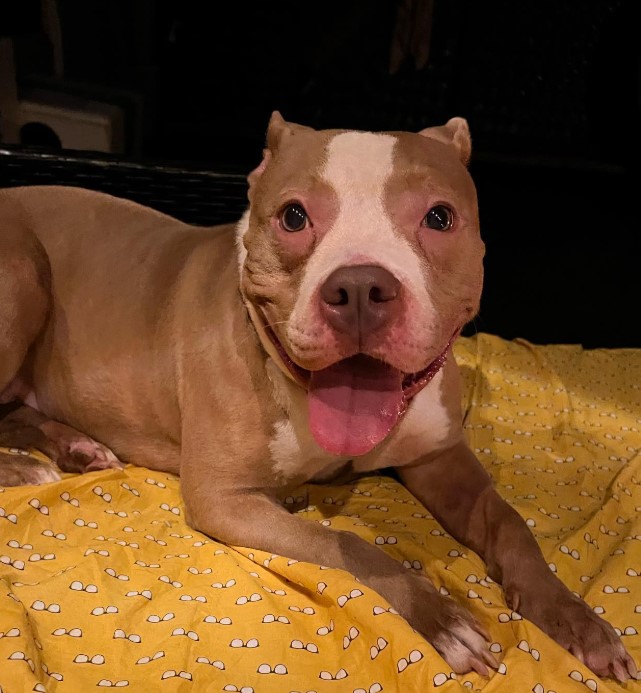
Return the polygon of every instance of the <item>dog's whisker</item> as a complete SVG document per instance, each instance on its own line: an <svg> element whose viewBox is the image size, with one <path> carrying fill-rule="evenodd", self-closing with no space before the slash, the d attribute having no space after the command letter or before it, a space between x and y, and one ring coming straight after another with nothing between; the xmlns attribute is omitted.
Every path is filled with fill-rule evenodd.
<svg viewBox="0 0 641 693"><path fill-rule="evenodd" d="M277 321L269 322L265 322L265 326L273 330L275 326L280 325L286 325L289 323L289 319L285 319ZM244 343L253 338L253 335L250 333L237 343L240 346L244 344Z"/></svg>
<svg viewBox="0 0 641 693"><path fill-rule="evenodd" d="M289 323L289 319L284 319L286 320L282 320L271 322L266 322L266 326L270 328L270 329L274 329L275 326L284 325L288 325Z"/></svg>

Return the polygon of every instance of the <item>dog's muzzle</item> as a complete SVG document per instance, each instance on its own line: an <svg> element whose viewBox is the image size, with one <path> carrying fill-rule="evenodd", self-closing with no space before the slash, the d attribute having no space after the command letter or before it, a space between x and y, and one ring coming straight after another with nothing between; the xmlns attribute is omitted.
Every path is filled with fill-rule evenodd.
<svg viewBox="0 0 641 693"><path fill-rule="evenodd" d="M247 301L247 309L264 349L288 378L307 391L308 414L310 431L321 448L335 455L347 457L365 455L386 438L402 418L411 399L423 389L439 371L446 361L451 345L458 334L458 329L439 355L421 372L405 373L378 359L359 353L316 371L309 371L294 363L272 329L263 318L262 313Z"/></svg>

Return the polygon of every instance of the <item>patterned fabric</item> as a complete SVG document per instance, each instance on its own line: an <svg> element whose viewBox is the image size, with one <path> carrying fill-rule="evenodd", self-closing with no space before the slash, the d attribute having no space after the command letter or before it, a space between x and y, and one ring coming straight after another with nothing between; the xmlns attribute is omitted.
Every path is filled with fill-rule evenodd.
<svg viewBox="0 0 641 693"><path fill-rule="evenodd" d="M302 486L287 502L311 521L355 532L403 562L408 570L426 570L440 589L467 606L492 633L492 650L502 664L489 680L474 674L456 676L438 654L375 593L346 573L242 548L228 548L186 526L177 478L130 465L127 469L72 476L44 486L0 489L0 685L4 693L27 691L83 692L112 686L137 691L347 692L508 691L543 693L641 690L641 684L599 680L586 667L506 606L499 586L488 579L481 559L452 539L402 486L386 476L369 476L349 485ZM618 629L637 663L641 663L641 484L641 351L584 351L577 347L538 347L483 335L458 341L456 352L466 387L466 428L470 443L493 476L501 494L519 510L539 540L552 569Z"/></svg>

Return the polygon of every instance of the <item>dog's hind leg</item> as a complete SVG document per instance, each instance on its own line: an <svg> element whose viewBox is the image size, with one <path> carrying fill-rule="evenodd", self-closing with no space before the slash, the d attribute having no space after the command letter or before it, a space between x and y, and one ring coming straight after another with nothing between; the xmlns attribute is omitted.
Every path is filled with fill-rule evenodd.
<svg viewBox="0 0 641 693"><path fill-rule="evenodd" d="M59 471L80 473L112 468L119 469L124 466L108 448L84 434L70 427L50 419L43 414L27 406L15 405L0 405L0 486L10 486L43 483L60 479ZM28 456L28 453L35 450L41 452L49 459L49 463Z"/></svg>
<svg viewBox="0 0 641 693"><path fill-rule="evenodd" d="M50 303L51 272L49 262L43 247L31 231L18 206L8 202L0 197L0 403L10 401L17 396L16 379L32 344L44 326Z"/></svg>

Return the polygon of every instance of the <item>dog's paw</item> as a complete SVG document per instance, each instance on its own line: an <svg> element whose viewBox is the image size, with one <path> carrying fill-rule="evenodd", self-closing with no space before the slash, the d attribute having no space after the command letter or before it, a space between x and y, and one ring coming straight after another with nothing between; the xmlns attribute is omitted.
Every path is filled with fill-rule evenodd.
<svg viewBox="0 0 641 693"><path fill-rule="evenodd" d="M121 470L124 466L110 449L88 437L78 436L67 441L57 462L58 466L65 472L83 473L112 468Z"/></svg>
<svg viewBox="0 0 641 693"><path fill-rule="evenodd" d="M467 673L473 670L486 677L489 673L488 667L496 669L500 665L488 649L490 636L469 611L448 598L434 593L427 601L427 608L419 619L418 628L456 673L460 674Z"/></svg>
<svg viewBox="0 0 641 693"><path fill-rule="evenodd" d="M545 600L532 600L529 605L525 602L521 604L520 613L534 623L600 677L613 677L622 682L637 678L637 667L612 626L600 617L584 602L565 589L553 599L548 595Z"/></svg>

